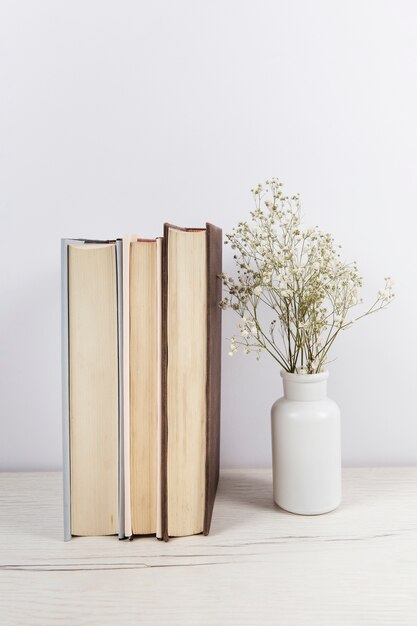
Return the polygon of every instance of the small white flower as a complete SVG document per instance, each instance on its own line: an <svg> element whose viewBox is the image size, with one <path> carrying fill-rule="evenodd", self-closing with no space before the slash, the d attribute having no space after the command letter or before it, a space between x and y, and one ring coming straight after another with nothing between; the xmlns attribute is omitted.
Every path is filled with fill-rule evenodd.
<svg viewBox="0 0 417 626"><path fill-rule="evenodd" d="M265 320L268 330L268 340L287 355L299 355L294 370L306 374L319 369L321 360L317 357L307 362L305 367L299 368L301 354L323 354L323 350L339 331L349 328L354 322L346 322L351 307L362 301L360 295L362 280L356 262L346 263L341 260L339 250L330 234L316 227L303 230L301 224L301 206L298 195L286 195L279 180L273 177L266 182L267 187L260 185L253 187L255 206L249 222L241 221L226 238L234 253L234 258L238 267L238 275L234 279L223 272L221 276L228 296L221 303L222 308L230 308L241 315L237 337L232 337L229 355L234 355L240 345L245 354L255 352L258 359L263 344L261 340L262 323L254 323L257 308L263 321L263 309L270 307L272 318ZM370 311L382 309L394 298L392 277L387 276ZM278 323L271 325L271 319Z"/></svg>

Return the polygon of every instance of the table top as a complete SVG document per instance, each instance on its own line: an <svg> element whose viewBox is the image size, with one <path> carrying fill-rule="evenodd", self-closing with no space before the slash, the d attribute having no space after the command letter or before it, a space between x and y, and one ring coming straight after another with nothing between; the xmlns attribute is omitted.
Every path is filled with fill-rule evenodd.
<svg viewBox="0 0 417 626"><path fill-rule="evenodd" d="M286 513L273 504L271 471L264 470L222 470L210 535L173 539L166 544L150 537L120 542L116 537L76 538L66 544L63 540L60 473L0 473L0 622L6 626L97 624L101 626L146 625L305 626L417 625L417 468L350 468L343 471L343 503L339 509L326 515L306 517Z"/></svg>

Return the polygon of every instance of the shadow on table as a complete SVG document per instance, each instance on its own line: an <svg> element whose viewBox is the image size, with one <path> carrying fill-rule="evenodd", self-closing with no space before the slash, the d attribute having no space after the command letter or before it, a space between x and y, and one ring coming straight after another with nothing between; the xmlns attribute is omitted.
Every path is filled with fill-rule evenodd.
<svg viewBox="0 0 417 626"><path fill-rule="evenodd" d="M230 470L221 474L219 483L218 494L218 498L223 501L234 502L243 508L254 508L272 510L276 509L280 511L281 509L275 505L273 498L272 471L268 472L265 470L252 470L251 472L236 470Z"/></svg>
<svg viewBox="0 0 417 626"><path fill-rule="evenodd" d="M221 473L215 507L214 517L211 534L215 534L223 530L244 525L260 515L264 515L269 511L272 516L292 515L277 506L273 499L272 471L260 470L226 470Z"/></svg>

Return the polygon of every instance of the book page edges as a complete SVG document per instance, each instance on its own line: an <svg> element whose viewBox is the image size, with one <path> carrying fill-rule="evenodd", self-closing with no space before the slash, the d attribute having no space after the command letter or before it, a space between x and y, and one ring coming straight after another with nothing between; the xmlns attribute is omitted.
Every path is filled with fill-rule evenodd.
<svg viewBox="0 0 417 626"><path fill-rule="evenodd" d="M168 358L166 393L168 431L167 450L167 483L168 535L175 536L198 534L204 530L205 479L206 451L206 370L207 366L206 311L207 284L206 247L205 229L179 229L174 227L168 236L168 282L167 286L168 308L166 315ZM190 358L194 362L190 370Z"/></svg>

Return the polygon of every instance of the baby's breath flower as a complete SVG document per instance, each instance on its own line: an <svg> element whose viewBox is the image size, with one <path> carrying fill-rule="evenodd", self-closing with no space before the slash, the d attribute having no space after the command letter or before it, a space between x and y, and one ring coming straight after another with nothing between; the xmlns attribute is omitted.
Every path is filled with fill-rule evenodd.
<svg viewBox="0 0 417 626"><path fill-rule="evenodd" d="M241 345L245 355L254 352L259 360L261 350L267 350L286 371L311 374L322 371L329 349L338 333L352 326L354 321L384 308L393 298L394 281L388 276L373 305L355 318L346 321L351 308L364 302L359 295L363 282L356 263L343 263L332 235L318 228L301 229L301 207L299 194L285 195L280 180L275 177L265 180L265 188L260 184L251 189L255 203L250 222L240 221L235 229L225 237L232 248L238 271L235 278L223 273L221 277L227 293L219 305L223 308L231 308L240 315L239 336L232 337L229 355L233 356ZM264 313L259 318L257 309L269 310L273 319L268 320ZM280 332L275 332L277 324Z"/></svg>

